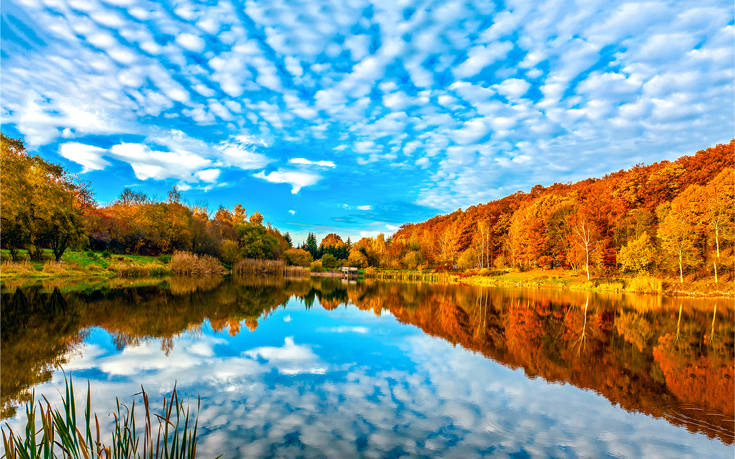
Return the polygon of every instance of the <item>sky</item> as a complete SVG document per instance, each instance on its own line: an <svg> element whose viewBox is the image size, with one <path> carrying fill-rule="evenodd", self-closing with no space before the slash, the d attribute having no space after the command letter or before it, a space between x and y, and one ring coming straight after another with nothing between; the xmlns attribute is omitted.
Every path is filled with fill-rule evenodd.
<svg viewBox="0 0 735 459"><path fill-rule="evenodd" d="M4 0L2 10L1 120L4 134L23 138L29 150L64 166L92 185L98 203L110 203L127 187L162 199L175 184L189 204L232 207L237 203L298 238L310 231L323 235L333 230L352 239L395 231L399 226L531 188L535 185L572 181L691 153L735 138L735 30L732 1L686 2L528 1L365 1L359 0L152 2L129 0Z"/></svg>

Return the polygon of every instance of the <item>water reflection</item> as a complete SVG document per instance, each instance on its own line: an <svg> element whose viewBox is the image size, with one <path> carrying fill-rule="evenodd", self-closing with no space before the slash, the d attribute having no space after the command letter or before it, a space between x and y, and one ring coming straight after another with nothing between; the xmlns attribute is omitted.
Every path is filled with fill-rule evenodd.
<svg viewBox="0 0 735 459"><path fill-rule="evenodd" d="M447 455L504 454L577 455L732 454L733 432L733 305L717 300L688 300L534 290L493 289L370 282L349 284L329 279L285 280L171 279L142 285L121 284L2 286L2 417L11 417L33 387L50 392L60 379L53 366L61 363L80 377L92 379L96 407L109 406L109 394L131 395L142 382L150 392L168 390L175 379L183 390L203 395L204 449L221 452L288 455L421 454Z"/></svg>

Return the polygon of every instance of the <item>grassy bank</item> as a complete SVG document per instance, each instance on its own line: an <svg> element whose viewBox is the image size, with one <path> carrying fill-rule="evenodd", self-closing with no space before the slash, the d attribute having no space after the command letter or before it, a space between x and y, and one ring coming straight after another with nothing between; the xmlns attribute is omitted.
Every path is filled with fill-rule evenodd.
<svg viewBox="0 0 735 459"><path fill-rule="evenodd" d="M26 251L19 251L19 261L11 261L9 252L2 249L2 263L0 267L0 276L3 280L28 278L36 279L85 277L121 277L126 278L163 276L171 273L169 265L170 257L166 256L157 257L136 255L122 255L88 251L66 251L59 262L54 261L50 253L44 254L43 261L31 261Z"/></svg>
<svg viewBox="0 0 735 459"><path fill-rule="evenodd" d="M721 281L717 284L707 279L686 279L682 285L677 278L658 278L647 276L622 276L593 278L589 280L582 274L566 270L533 270L524 272L514 271L457 274L453 276L453 281L476 286L504 286L546 288L557 288L581 291L660 294L682 296L698 296L729 297L733 296L733 281Z"/></svg>

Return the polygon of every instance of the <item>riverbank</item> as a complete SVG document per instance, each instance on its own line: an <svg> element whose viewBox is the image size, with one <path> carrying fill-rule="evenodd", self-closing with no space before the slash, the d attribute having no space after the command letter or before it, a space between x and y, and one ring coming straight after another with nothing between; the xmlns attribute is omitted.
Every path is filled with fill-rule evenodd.
<svg viewBox="0 0 735 459"><path fill-rule="evenodd" d="M708 297L734 297L733 281L722 281L717 284L707 279L689 279L682 283L676 278L658 278L647 276L619 276L607 278L601 277L587 280L586 275L567 270L534 270L524 272L514 271L503 271L484 274L474 273L464 273L455 275L454 281L468 285L483 286L517 287L540 288L556 288L577 291L611 292L620 293L642 293L675 296Z"/></svg>
<svg viewBox="0 0 735 459"><path fill-rule="evenodd" d="M172 274L169 264L171 257L166 255L158 257L137 255L122 255L88 251L66 251L59 262L49 259L38 261L29 260L26 253L21 252L20 256L26 258L21 261L9 261L10 255L7 250L2 250L2 260L0 267L0 276L3 280L20 279L86 278L95 277L116 277L125 278L158 277Z"/></svg>

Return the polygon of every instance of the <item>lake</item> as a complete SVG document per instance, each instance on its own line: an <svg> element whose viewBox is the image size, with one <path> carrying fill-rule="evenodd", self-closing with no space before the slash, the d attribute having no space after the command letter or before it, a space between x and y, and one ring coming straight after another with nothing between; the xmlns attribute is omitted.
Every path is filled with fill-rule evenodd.
<svg viewBox="0 0 735 459"><path fill-rule="evenodd" d="M93 408L105 424L117 397L129 404L143 385L155 402L175 384L194 408L198 394L201 398L199 451L202 457L281 456L382 457L415 456L463 457L496 456L734 457L734 398L733 340L735 317L731 300L609 295L538 289L513 289L321 279L173 279L138 281L116 280L69 284L51 282L23 285L2 284L2 419L16 427L24 414L19 404L34 391L56 401L64 384L62 369L73 376L78 389L91 380Z"/></svg>

